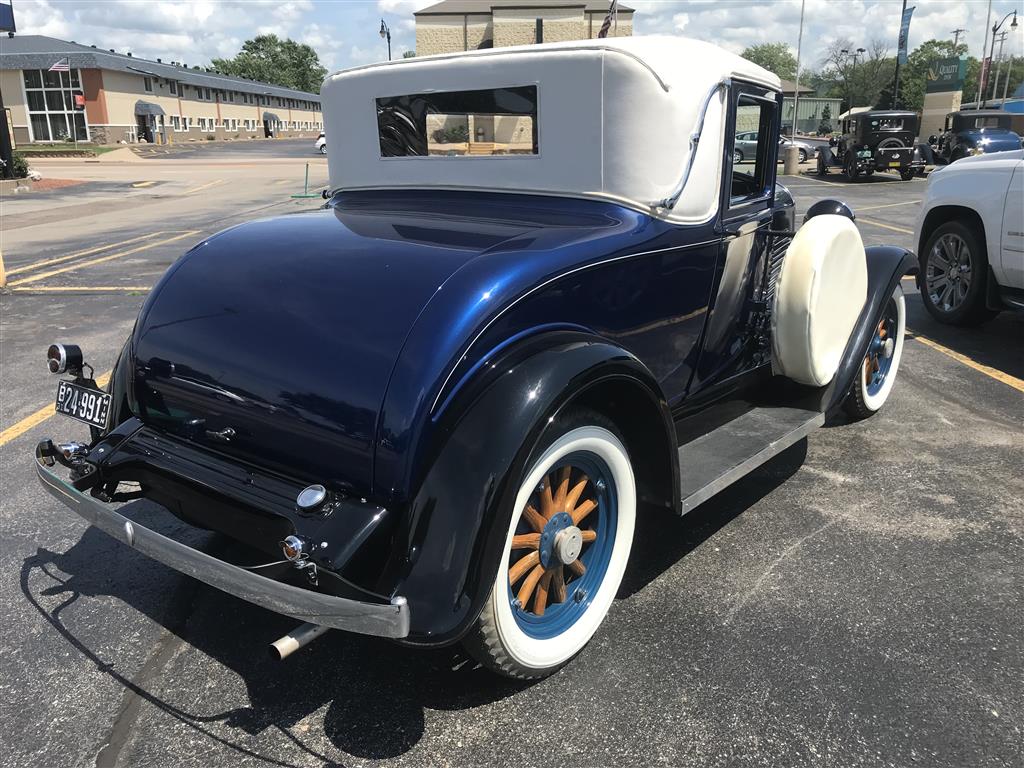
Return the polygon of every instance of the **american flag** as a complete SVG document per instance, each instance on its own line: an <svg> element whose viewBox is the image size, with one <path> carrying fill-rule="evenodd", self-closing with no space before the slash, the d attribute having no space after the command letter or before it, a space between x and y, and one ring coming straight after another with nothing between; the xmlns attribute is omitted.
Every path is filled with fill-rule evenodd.
<svg viewBox="0 0 1024 768"><path fill-rule="evenodd" d="M70 72L70 62L68 56L59 60L50 67L48 71L53 72Z"/></svg>
<svg viewBox="0 0 1024 768"><path fill-rule="evenodd" d="M612 0L608 13L605 18L598 34L598 39L603 39L607 37L613 21L617 16L617 0Z"/></svg>

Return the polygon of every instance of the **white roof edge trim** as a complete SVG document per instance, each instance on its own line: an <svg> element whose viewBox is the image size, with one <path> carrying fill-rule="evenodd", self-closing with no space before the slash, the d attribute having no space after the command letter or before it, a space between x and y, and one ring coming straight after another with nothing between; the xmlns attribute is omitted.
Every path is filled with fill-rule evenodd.
<svg viewBox="0 0 1024 768"><path fill-rule="evenodd" d="M329 80L367 70L431 61L440 61L473 57L483 57L499 55L538 53L537 45L516 46L466 51L373 63L337 71L327 76ZM564 51L598 51L618 53L634 60L650 73L665 92L670 92L670 87L650 64L637 54L612 45L604 44L578 45L568 45L548 44L543 48L543 52Z"/></svg>

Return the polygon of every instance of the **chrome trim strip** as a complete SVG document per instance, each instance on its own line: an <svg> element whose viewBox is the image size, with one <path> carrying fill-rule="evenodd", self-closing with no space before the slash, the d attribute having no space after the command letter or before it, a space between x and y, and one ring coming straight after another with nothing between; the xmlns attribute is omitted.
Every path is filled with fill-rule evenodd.
<svg viewBox="0 0 1024 768"><path fill-rule="evenodd" d="M171 539L131 521L101 502L77 490L37 460L36 467L40 482L47 491L92 525L136 550L182 573L244 600L303 622L364 634L397 639L407 637L410 630L410 611L405 597L394 597L390 604L377 604L324 594L282 583L243 569Z"/></svg>
<svg viewBox="0 0 1024 768"><path fill-rule="evenodd" d="M661 200L653 203L652 207L670 210L674 208L686 185L694 164L696 153L703 129L707 111L713 98L717 95L718 91L722 89L728 90L732 83L731 79L727 78L718 82L710 88L704 99L699 117L694 131L691 135L689 144L690 148L689 157L683 174L672 194Z"/></svg>

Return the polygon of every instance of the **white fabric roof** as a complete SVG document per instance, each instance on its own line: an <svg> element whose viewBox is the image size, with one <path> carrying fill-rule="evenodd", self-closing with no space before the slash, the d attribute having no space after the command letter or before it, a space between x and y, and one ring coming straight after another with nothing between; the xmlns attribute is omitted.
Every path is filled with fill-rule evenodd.
<svg viewBox="0 0 1024 768"><path fill-rule="evenodd" d="M779 91L780 79L763 68L713 45L696 40L664 36L577 41L484 50L400 60L351 69L328 76L321 90L332 189L441 188L511 191L609 199L643 210L672 193L683 175L689 154L689 141L709 89L722 79L737 78ZM375 102L381 96L535 85L538 90L539 155L381 158ZM717 208L723 150L725 99L721 90L709 105L701 141L687 187L668 217L684 221L707 221Z"/></svg>

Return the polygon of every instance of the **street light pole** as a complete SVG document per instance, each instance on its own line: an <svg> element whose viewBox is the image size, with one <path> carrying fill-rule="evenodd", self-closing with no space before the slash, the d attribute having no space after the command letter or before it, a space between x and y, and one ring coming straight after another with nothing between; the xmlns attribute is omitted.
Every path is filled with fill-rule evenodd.
<svg viewBox="0 0 1024 768"><path fill-rule="evenodd" d="M853 107L852 98L852 93L850 85L850 75L849 77L850 68L848 67L846 71L846 87L848 108L847 109L848 116ZM853 68L854 72L857 65L857 61L861 54L866 52L865 48L859 47L855 52L851 54L848 49L841 49L840 53L845 54L849 59L852 55L853 60Z"/></svg>
<svg viewBox="0 0 1024 768"><path fill-rule="evenodd" d="M382 18L379 34L382 39L386 39L388 51L388 59L390 62L392 58L391 47L391 34L388 26Z"/></svg>

